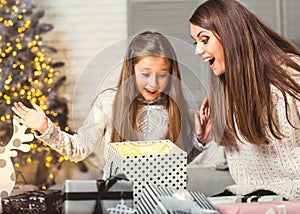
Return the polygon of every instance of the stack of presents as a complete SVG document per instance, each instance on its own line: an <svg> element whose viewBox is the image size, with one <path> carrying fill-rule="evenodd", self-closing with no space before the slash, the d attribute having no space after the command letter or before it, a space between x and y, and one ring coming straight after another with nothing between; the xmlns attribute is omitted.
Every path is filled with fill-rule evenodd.
<svg viewBox="0 0 300 214"><path fill-rule="evenodd" d="M283 201L281 197L257 197L247 198L235 196L233 197L219 197L211 198L200 192L193 191L186 188L187 179L187 154L170 141L165 140L150 142L124 142L111 144L108 148L108 157L104 177L106 179L96 180L66 180L62 188L43 191L28 191L22 194L4 197L1 200L3 214L12 213L83 214L115 213L134 214L151 213L210 214L218 213L225 214L244 213L283 214L300 213L300 203Z"/></svg>

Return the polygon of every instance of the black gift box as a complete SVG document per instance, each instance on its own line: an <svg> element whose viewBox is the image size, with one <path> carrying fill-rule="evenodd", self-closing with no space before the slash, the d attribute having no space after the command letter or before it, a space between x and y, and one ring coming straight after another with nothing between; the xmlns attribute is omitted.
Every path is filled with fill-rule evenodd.
<svg viewBox="0 0 300 214"><path fill-rule="evenodd" d="M4 198L3 197L1 201L2 205L2 213L5 214L19 213L42 214L61 214L62 210L63 196L61 190L47 190L45 191L30 191L20 194Z"/></svg>

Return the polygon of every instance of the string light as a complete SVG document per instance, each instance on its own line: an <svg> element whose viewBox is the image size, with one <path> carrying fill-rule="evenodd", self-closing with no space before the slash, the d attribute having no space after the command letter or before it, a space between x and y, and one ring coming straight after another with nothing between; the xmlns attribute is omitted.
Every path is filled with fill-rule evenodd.
<svg viewBox="0 0 300 214"><path fill-rule="evenodd" d="M54 109L49 109L50 98L48 96L52 89L54 83L61 73L52 67L53 61L52 57L46 56L46 49L43 47L44 43L37 30L30 30L33 28L31 16L33 7L29 1L15 0L13 5L13 1L9 1L9 5L6 0L0 0L0 25L4 25L0 34L0 61L1 65L0 70L1 75L0 79L3 84L0 90L0 98L7 107L3 108L4 110L0 118L1 123L11 123L12 113L9 107L17 100L26 100L30 103L36 103L45 111L46 115L54 119L58 117L59 113ZM25 161L28 165L34 161L34 157L37 153L47 151L47 155L44 159L44 164L47 169L53 168L56 160L58 164L69 159L62 156L54 157L57 153L52 150L39 140L36 140L29 144L31 149ZM63 127L57 119L54 123L58 128L70 132L70 128L66 125ZM15 168L20 168L23 163L21 161L13 163ZM54 174L50 172L47 179L54 180ZM42 185L41 189L47 189L47 185ZM7 33L2 31L7 29ZM7 36L10 32L12 36ZM33 133L34 129L29 131Z"/></svg>

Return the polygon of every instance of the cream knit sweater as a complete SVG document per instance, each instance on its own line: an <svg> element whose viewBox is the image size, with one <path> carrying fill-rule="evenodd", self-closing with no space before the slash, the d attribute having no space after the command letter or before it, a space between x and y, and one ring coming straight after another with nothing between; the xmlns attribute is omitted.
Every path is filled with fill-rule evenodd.
<svg viewBox="0 0 300 214"><path fill-rule="evenodd" d="M275 102L276 111L276 115L280 124L281 129L286 137L281 140L272 139L270 144L261 146L253 145L243 141L239 143L240 152L234 152L226 151L230 172L236 184L228 187L228 190L236 194L247 194L256 190L263 189L272 191L280 195L289 200L295 200L300 201L300 129L294 129L288 122L285 115L285 107L283 97L276 87L272 87L272 96ZM296 127L300 128L300 102L288 97L291 122L296 125ZM294 77L300 85L300 76L299 73Z"/></svg>

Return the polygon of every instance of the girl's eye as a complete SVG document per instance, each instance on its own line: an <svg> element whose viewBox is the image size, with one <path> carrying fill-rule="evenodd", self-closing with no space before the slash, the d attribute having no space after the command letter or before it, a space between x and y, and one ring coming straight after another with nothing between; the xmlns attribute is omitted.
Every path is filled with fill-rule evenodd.
<svg viewBox="0 0 300 214"><path fill-rule="evenodd" d="M163 78L167 77L168 74L166 73L162 73L158 75L158 77Z"/></svg>
<svg viewBox="0 0 300 214"><path fill-rule="evenodd" d="M149 77L151 75L148 73L143 73L141 74L145 77Z"/></svg>
<svg viewBox="0 0 300 214"><path fill-rule="evenodd" d="M195 47L197 44L196 40L193 44Z"/></svg>

